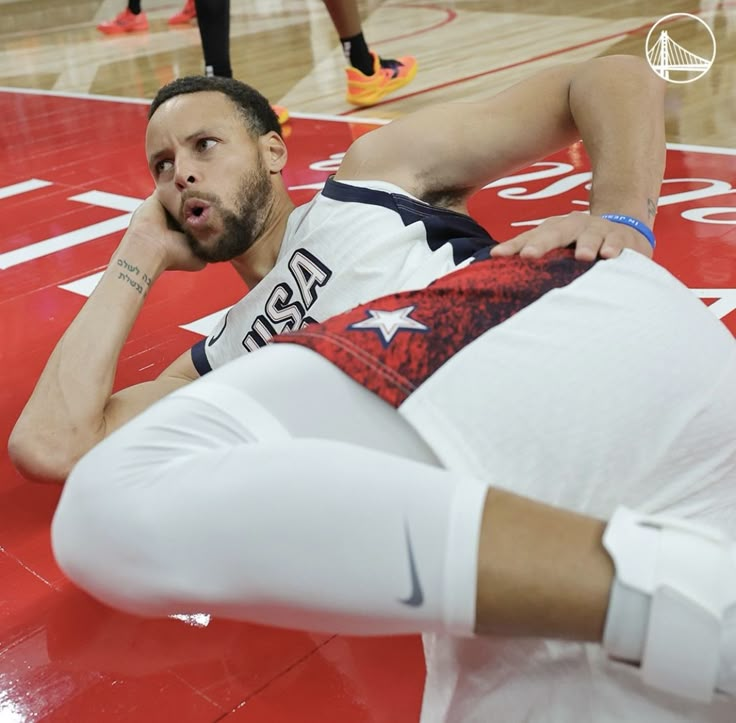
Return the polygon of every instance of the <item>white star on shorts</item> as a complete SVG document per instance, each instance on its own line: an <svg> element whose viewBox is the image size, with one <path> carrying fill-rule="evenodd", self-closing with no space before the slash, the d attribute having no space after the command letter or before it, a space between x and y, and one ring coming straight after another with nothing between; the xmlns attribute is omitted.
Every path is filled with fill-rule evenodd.
<svg viewBox="0 0 736 723"><path fill-rule="evenodd" d="M429 331L429 327L409 317L416 307L413 305L392 311L372 310L367 310L368 319L350 325L348 329L375 331L381 339L383 346L387 347L399 331L413 331L424 332Z"/></svg>

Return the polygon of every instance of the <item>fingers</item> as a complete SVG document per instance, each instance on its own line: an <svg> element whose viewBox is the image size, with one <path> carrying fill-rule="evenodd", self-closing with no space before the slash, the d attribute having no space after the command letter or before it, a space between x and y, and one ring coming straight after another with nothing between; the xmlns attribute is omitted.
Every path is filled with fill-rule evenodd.
<svg viewBox="0 0 736 723"><path fill-rule="evenodd" d="M596 259L604 244L604 234L597 229L593 228L589 228L578 234L575 244L575 258L582 261L592 261ZM621 249L610 245L610 257L616 256L620 253Z"/></svg>
<svg viewBox="0 0 736 723"><path fill-rule="evenodd" d="M597 257L610 258L618 256L623 249L630 248L651 258L653 250L644 236L633 229L599 217L581 213L573 213L566 216L554 217L546 220L536 228L521 234L494 247L491 252L492 256L500 257L516 255L527 258L539 258L550 251L575 244L575 258L584 261L594 261Z"/></svg>
<svg viewBox="0 0 736 723"><path fill-rule="evenodd" d="M540 258L551 250L568 246L576 239L581 223L580 218L585 214L575 213L562 217L554 217L546 220L539 226L497 246L490 252L495 256L507 256L518 254L525 258Z"/></svg>
<svg viewBox="0 0 736 723"><path fill-rule="evenodd" d="M503 256L512 256L518 254L525 246L528 240L529 235L534 233L534 231L523 233L509 240L500 243L491 249L491 255L500 257Z"/></svg>

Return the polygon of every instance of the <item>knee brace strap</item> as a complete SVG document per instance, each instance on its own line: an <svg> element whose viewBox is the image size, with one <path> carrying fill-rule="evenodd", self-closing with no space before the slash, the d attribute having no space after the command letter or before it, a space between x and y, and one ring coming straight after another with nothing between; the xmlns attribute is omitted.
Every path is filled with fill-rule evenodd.
<svg viewBox="0 0 736 723"><path fill-rule="evenodd" d="M620 507L609 523L603 538L603 545L614 561L616 572L615 586L625 597L626 591L649 598L648 620L644 621L640 665L643 680L650 686L699 701L710 701L716 688L719 671L721 634L725 611L736 602L736 570L732 542L724 533L705 525L654 515L645 515ZM609 631L637 625L637 621L615 620L615 616L626 615L632 607L610 605L603 645L614 658L616 645Z"/></svg>

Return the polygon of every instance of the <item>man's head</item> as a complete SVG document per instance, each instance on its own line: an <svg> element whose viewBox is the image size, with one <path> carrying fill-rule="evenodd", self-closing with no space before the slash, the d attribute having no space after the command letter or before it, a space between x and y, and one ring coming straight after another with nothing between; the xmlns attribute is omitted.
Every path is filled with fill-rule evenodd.
<svg viewBox="0 0 736 723"><path fill-rule="evenodd" d="M176 80L161 89L151 105L146 140L146 152L159 198L169 213L186 235L193 252L205 261L229 260L245 252L262 232L276 192L285 192L279 176L286 160L286 150L280 135L280 125L268 101L254 89L236 80L224 78L191 77Z"/></svg>

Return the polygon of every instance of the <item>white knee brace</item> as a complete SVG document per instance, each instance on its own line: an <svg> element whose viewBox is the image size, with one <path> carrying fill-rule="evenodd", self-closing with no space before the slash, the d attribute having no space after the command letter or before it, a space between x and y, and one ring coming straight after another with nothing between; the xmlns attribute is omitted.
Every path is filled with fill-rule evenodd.
<svg viewBox="0 0 736 723"><path fill-rule="evenodd" d="M736 544L719 530L701 524L654 515L646 515L619 507L608 525L603 540L604 546L612 558L616 569L604 634L603 645L610 657L640 663L643 681L652 687L698 701L709 701L717 690L736 694Z"/></svg>

